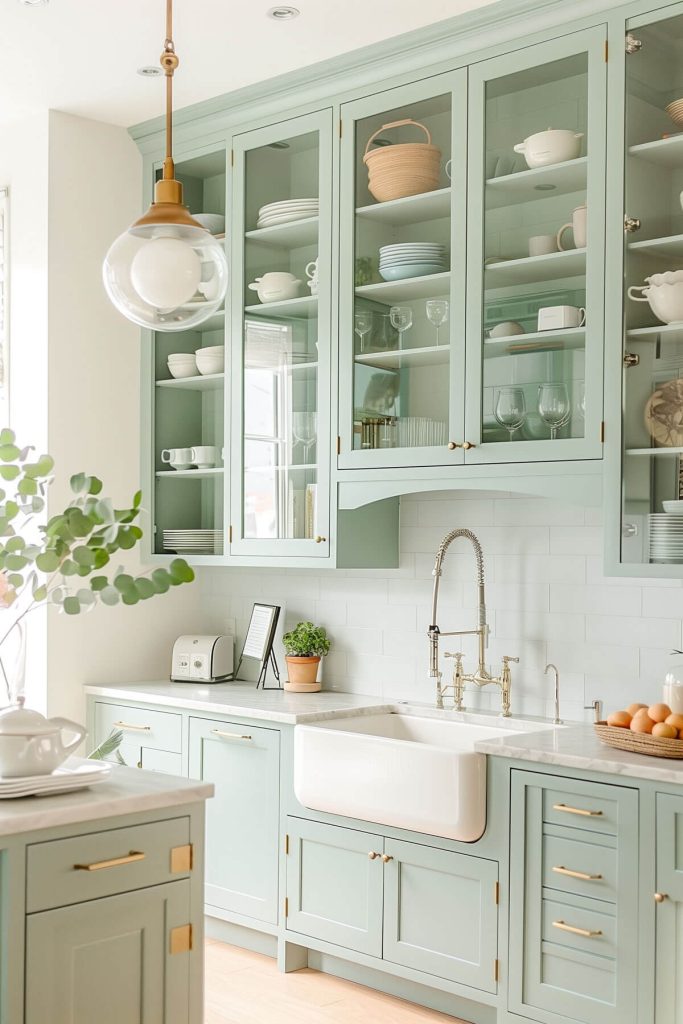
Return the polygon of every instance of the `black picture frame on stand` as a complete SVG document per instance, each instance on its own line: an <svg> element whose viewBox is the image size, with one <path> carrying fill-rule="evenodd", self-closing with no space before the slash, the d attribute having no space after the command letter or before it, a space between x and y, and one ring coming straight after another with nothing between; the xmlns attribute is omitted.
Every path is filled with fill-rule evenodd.
<svg viewBox="0 0 683 1024"><path fill-rule="evenodd" d="M274 640L282 606L254 603L247 633L235 672L235 678L239 680L239 673L244 659L250 659L260 663L260 668L256 684L256 689L271 690L282 690L282 684L279 669L273 648ZM277 686L266 686L266 682L269 664L271 665Z"/></svg>

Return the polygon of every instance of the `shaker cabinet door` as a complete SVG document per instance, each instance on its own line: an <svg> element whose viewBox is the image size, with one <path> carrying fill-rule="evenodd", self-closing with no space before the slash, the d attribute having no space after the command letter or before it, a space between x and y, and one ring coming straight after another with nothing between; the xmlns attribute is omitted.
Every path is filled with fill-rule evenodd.
<svg viewBox="0 0 683 1024"><path fill-rule="evenodd" d="M34 968L27 974L25 1024L171 1024L189 1024L190 952L171 953L171 929L190 924L190 881L178 881L127 894L87 902L68 907L29 915L26 930L26 962Z"/></svg>
<svg viewBox="0 0 683 1024"><path fill-rule="evenodd" d="M683 798L671 795L658 794L657 799L657 827L656 892L665 898L656 901L656 1024L683 1024L683 995L680 982L680 965L683 952Z"/></svg>

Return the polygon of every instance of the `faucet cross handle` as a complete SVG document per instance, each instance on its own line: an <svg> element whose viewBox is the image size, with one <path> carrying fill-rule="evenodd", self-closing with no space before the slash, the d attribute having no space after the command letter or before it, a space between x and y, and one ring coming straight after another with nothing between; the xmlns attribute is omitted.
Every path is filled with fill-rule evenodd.
<svg viewBox="0 0 683 1024"><path fill-rule="evenodd" d="M503 656L502 660L505 666L509 665L510 662L517 663L520 661L519 657L507 656Z"/></svg>
<svg viewBox="0 0 683 1024"><path fill-rule="evenodd" d="M457 659L457 661L461 662L464 656L464 652L458 652L454 653L448 652L444 652L444 658L452 658Z"/></svg>

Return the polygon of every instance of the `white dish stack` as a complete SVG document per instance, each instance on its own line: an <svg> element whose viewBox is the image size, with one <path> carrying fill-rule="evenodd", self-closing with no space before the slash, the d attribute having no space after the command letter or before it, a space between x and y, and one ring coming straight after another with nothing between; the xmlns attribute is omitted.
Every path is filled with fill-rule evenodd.
<svg viewBox="0 0 683 1024"><path fill-rule="evenodd" d="M446 272L449 268L449 257L447 247L441 243L415 242L413 243L397 243L384 246L380 248L379 270L382 277L386 280L400 280L412 277L417 277Z"/></svg>
<svg viewBox="0 0 683 1024"><path fill-rule="evenodd" d="M108 763L72 757L50 774L19 777L0 778L0 799L13 799L35 795L53 795L86 788L106 780L110 773L111 767Z"/></svg>
<svg viewBox="0 0 683 1024"><path fill-rule="evenodd" d="M669 513L653 513L648 516L649 536L649 549L650 563L683 563L683 515L677 515Z"/></svg>
<svg viewBox="0 0 683 1024"><path fill-rule="evenodd" d="M312 217L319 216L319 200L315 198L305 198L307 199L279 201L267 204L259 209L258 214L257 228L273 227L278 225Z"/></svg>
<svg viewBox="0 0 683 1024"><path fill-rule="evenodd" d="M181 554L223 554L223 531L212 529L181 529L177 530L165 529L163 533L163 552Z"/></svg>

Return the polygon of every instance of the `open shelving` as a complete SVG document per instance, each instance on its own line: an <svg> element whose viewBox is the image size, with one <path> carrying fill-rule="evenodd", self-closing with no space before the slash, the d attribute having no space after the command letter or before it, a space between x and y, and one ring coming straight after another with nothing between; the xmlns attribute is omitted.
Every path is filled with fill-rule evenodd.
<svg viewBox="0 0 683 1024"><path fill-rule="evenodd" d="M223 475L224 471L223 467L213 467L215 468L178 470L173 469L157 471L155 475L159 478L169 479L173 478L186 479L207 479Z"/></svg>
<svg viewBox="0 0 683 1024"><path fill-rule="evenodd" d="M487 264L485 268L485 282L487 288L491 288L538 283L581 276L585 275L586 267L586 249L582 248L538 256L507 260Z"/></svg>
<svg viewBox="0 0 683 1024"><path fill-rule="evenodd" d="M359 207L356 211L357 217L385 225L400 226L419 224L433 220L450 217L451 191L449 187L385 202Z"/></svg>
<svg viewBox="0 0 683 1024"><path fill-rule="evenodd" d="M576 159L544 167L538 167L486 180L486 203L489 210L571 193L585 190L587 177L587 157L580 157Z"/></svg>
<svg viewBox="0 0 683 1024"><path fill-rule="evenodd" d="M660 166L670 168L678 168L683 166L683 133L657 140L632 146L628 149L628 156L639 158Z"/></svg>
<svg viewBox="0 0 683 1024"><path fill-rule="evenodd" d="M570 329L534 332L486 339L483 348L484 359L507 355L519 355L582 349L585 344L585 327Z"/></svg>
<svg viewBox="0 0 683 1024"><path fill-rule="evenodd" d="M278 248L297 248L315 244L318 238L319 224L319 216L314 216L283 224L247 231L245 237L247 241Z"/></svg>
<svg viewBox="0 0 683 1024"><path fill-rule="evenodd" d="M375 367L379 369L399 369L406 367L430 366L448 364L450 357L450 350L448 345L429 346L370 353L363 353L355 356L355 362Z"/></svg>
<svg viewBox="0 0 683 1024"><path fill-rule="evenodd" d="M224 387L225 379L225 373L200 375L184 378L175 378L156 380L156 387L177 390L204 391L218 390Z"/></svg>
<svg viewBox="0 0 683 1024"><path fill-rule="evenodd" d="M304 296L278 302L261 303L245 306L244 312L250 315L269 317L279 317L305 319L317 317L318 313L318 303L317 296Z"/></svg>
<svg viewBox="0 0 683 1024"><path fill-rule="evenodd" d="M384 282L361 286L355 289L356 296L386 303L394 303L398 301L407 302L414 299L419 299L447 293L450 287L450 271L437 274L433 274L391 282Z"/></svg>

